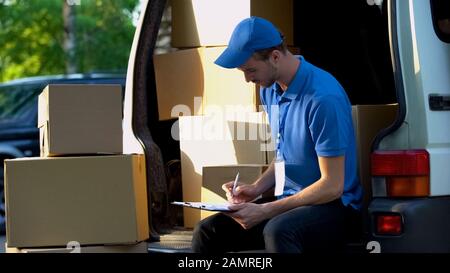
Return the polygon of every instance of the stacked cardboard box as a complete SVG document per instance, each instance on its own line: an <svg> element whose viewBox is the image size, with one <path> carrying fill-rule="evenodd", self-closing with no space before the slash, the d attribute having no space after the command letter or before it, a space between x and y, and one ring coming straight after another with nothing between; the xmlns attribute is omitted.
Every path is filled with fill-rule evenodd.
<svg viewBox="0 0 450 273"><path fill-rule="evenodd" d="M122 154L122 125L121 121L122 115L122 104L121 87L112 85L52 85L46 87L39 96L38 101L38 126L40 130L41 156L75 155L92 154Z"/></svg>
<svg viewBox="0 0 450 273"><path fill-rule="evenodd" d="M226 195L222 188L223 184L234 180L237 173L239 173L239 182L241 183L250 184L256 181L264 172L269 166L265 164L237 164L239 165L219 166L211 166L203 167L203 175L201 193L201 202L219 203L223 203L227 201ZM201 211L201 220L211 215L215 214L215 212L205 211ZM273 191L269 191L265 194L273 196Z"/></svg>
<svg viewBox="0 0 450 273"><path fill-rule="evenodd" d="M61 253L148 253L148 247L147 242L141 242L137 244L123 245L114 245L92 246L82 246L75 244L70 244L64 248L21 248L5 247L6 253Z"/></svg>
<svg viewBox="0 0 450 273"><path fill-rule="evenodd" d="M293 46L293 0L229 0L225 1L195 0L173 0L172 5L172 46L180 50L171 53L154 56L159 119L164 120L178 117L181 157L183 196L184 201L215 201L211 196L202 196L202 172L204 167L213 166L248 164L263 166L271 162L273 155L273 150L265 114L260 112L259 86L246 82L243 73L236 69L224 69L213 63L225 49L234 28L242 19L252 16L263 17L273 22L283 32L287 46ZM203 217L201 211L184 207L184 226L193 227ZM238 131L251 132L241 138Z"/></svg>
<svg viewBox="0 0 450 273"><path fill-rule="evenodd" d="M202 47L198 48L181 50L170 53L154 56L155 73L157 89L157 94L159 117L160 120L165 120L177 117L181 115L206 115L214 111L230 112L233 113L237 111L254 112L257 108L259 101L257 89L256 85L252 83L247 83L244 78L243 73L235 69L224 69L214 64L215 59L222 53L225 47L213 47L209 48Z"/></svg>
<svg viewBox="0 0 450 273"><path fill-rule="evenodd" d="M256 16L264 18L274 23L284 35L285 39L287 45L293 45L293 4L294 0L220 0L216 1L206 0L172 0L172 46L176 48L181 48L207 46L222 46L227 45L230 37L235 26L242 20L251 16Z"/></svg>
<svg viewBox="0 0 450 273"><path fill-rule="evenodd" d="M285 41L288 46L293 46L293 0L221 0L217 1L203 0L175 0L171 2L172 8L172 33L171 38L172 46L181 50L173 52L154 56L155 75L156 79L159 120L165 120L183 115L203 115L208 114L210 108L233 111L244 111L251 112L258 110L259 100L259 86L252 83L246 83L242 72L232 69L225 69L215 65L214 61L225 49L234 28L242 19L252 16L260 16L273 22L285 34Z"/></svg>
<svg viewBox="0 0 450 273"><path fill-rule="evenodd" d="M263 112L252 112L240 117L226 118L215 116L192 116L180 117L179 122L183 196L183 201L200 201L209 202L214 200L202 196L202 172L204 167L213 166L244 164L252 164L265 165L272 161L273 155L272 145L269 129ZM201 211L189 208L184 208L184 225L187 227L194 227L197 222L202 219Z"/></svg>
<svg viewBox="0 0 450 273"><path fill-rule="evenodd" d="M134 245L147 239L149 234L148 224L145 163L144 155L122 155L122 96L120 86L110 85L48 85L39 97L39 123L41 139L41 157L5 160L5 194L7 225L7 248L17 248L19 252L34 252L33 248L51 248L50 252L58 251L66 248L69 242L77 242L84 250L91 251L84 246L97 246L96 251L104 251L137 250Z"/></svg>

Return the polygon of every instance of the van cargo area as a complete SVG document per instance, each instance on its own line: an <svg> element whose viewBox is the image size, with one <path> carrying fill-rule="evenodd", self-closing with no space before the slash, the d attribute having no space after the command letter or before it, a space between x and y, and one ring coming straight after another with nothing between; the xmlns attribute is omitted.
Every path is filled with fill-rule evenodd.
<svg viewBox="0 0 450 273"><path fill-rule="evenodd" d="M267 169L275 157L275 138L260 100L259 84L246 81L241 71L218 68L213 62L224 50L234 25L247 16L267 17L279 26L290 51L333 75L345 89L352 106L352 118L356 140L358 175L364 190L361 220L348 225L345 253L450 253L450 108L450 0L354 0L340 1L318 0L313 1L277 0L222 0L212 1L190 0L144 0L130 55L125 91L123 95L122 136L120 132L120 114L117 110L119 86L110 89L111 102L101 112L92 107L92 115L101 114L103 130L90 150L58 143L54 128L64 128L70 124L49 115L62 109L41 97L45 117L40 122L42 142L36 143L47 150L42 155L50 158L17 159L12 155L0 155L5 161L7 215L16 218L6 224L8 239L13 244L4 246L9 252L26 253L35 251L34 247L43 247L40 251L61 252L61 244L71 234L81 234L86 245L83 250L95 252L144 252L157 253L190 253L193 230L200 221L215 213L171 205L175 201L220 203L227 201L220 185L234 180L236 172L243 183L251 183ZM51 198L63 202L54 196L36 198L36 207L22 196L33 198L33 191L23 195L29 179L22 166L49 168L52 163L59 168L58 177L49 177L46 172L37 172L48 193L64 184L57 182L64 167L84 182L76 185L74 195L65 188L61 192L88 205L74 208L73 203L62 206L94 225L95 236L85 230L86 224L75 233L66 226L64 232L59 233L58 224L71 215L58 212L48 202ZM171 23L171 48L163 52L155 50L163 19ZM39 208L49 209L48 221L54 223L54 233L61 236L45 238L45 223L30 216ZM70 168L67 159L86 169L100 166L93 173L99 179L88 179L83 171ZM97 203L94 196L81 194L85 187L98 192L107 208ZM108 225L124 226L123 230L113 229L114 233L104 233ZM101 134L107 131L114 136L109 146ZM78 118L81 114L74 110L60 115ZM29 231L35 219L40 229ZM271 188L261 197L274 197ZM38 238L28 238L22 234L40 234ZM93 120L84 112L86 125ZM99 146L106 146L99 152L108 156L95 154ZM265 249L255 249L247 252L262 253ZM101 216L92 215L91 205ZM109 166L113 168L109 177L105 175ZM66 98L65 103L82 102ZM84 210L83 216L76 214L79 209ZM127 224L119 223L121 219L128 219ZM110 207L119 212L111 215ZM108 159L115 164L107 166Z"/></svg>

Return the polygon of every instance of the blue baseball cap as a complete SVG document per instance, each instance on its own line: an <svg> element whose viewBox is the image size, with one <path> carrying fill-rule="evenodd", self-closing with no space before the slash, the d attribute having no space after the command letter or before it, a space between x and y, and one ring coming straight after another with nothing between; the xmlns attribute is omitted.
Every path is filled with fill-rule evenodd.
<svg viewBox="0 0 450 273"><path fill-rule="evenodd" d="M256 51L269 48L280 45L283 39L281 34L275 26L270 22L262 18L253 16L242 21L235 28L230 39L228 46L223 53L219 56L214 63L225 68L237 68L244 64L253 54Z"/></svg>

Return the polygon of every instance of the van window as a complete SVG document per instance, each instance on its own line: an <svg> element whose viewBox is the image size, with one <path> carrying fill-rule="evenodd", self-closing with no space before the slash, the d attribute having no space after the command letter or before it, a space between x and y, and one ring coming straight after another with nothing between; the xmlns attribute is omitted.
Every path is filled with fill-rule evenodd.
<svg viewBox="0 0 450 273"><path fill-rule="evenodd" d="M41 89L29 86L25 86L9 86L0 88L0 123L1 125L13 123L19 121L26 119L31 119L35 115L38 95L42 91Z"/></svg>
<svg viewBox="0 0 450 273"><path fill-rule="evenodd" d="M450 0L431 0L431 6L433 21L434 28L438 37L443 41L450 44Z"/></svg>

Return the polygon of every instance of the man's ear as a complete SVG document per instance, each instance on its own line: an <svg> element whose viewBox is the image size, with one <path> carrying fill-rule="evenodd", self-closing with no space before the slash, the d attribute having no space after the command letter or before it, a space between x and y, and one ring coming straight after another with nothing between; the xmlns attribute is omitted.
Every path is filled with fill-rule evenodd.
<svg viewBox="0 0 450 273"><path fill-rule="evenodd" d="M279 63L281 56L281 52L278 50L273 50L271 53L271 59L273 63L273 64L277 65Z"/></svg>

